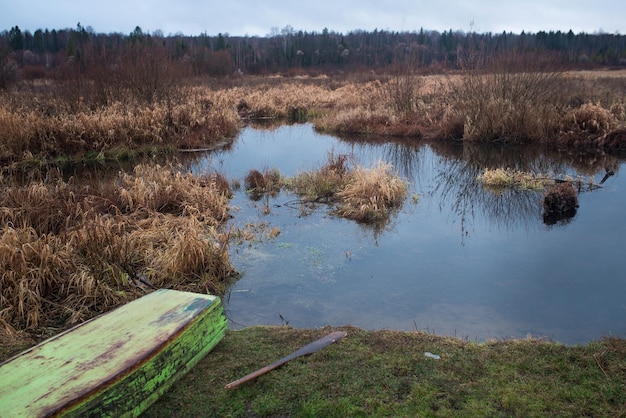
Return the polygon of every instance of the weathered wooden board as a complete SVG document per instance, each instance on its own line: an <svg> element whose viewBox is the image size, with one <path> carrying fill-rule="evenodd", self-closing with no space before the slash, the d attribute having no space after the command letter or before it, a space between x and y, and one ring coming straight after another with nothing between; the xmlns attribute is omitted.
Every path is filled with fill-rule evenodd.
<svg viewBox="0 0 626 418"><path fill-rule="evenodd" d="M154 292L45 341L0 365L0 417L81 416L114 417L139 415L171 386L174 381L186 373L224 337L227 325L220 299L214 296L163 289Z"/></svg>

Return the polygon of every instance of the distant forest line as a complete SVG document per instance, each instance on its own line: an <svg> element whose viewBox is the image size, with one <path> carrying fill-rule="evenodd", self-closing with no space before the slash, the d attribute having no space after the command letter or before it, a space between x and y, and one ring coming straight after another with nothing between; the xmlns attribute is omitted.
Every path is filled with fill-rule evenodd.
<svg viewBox="0 0 626 418"><path fill-rule="evenodd" d="M320 32L299 31L289 26L280 29L274 28L269 36L231 36L227 34L188 36L180 34L164 36L160 31L146 33L139 26L129 35L117 33L98 33L79 24L73 29L22 31L17 25L0 33L0 63L6 76L11 76L10 68L23 79L43 78L70 62L77 62L85 68L91 64L113 66L120 60L158 51L159 56L173 63L183 64L191 75L225 76L235 74L267 74L279 72L310 73L341 70L347 71L391 69L400 65L432 72L459 69L463 64L462 57L470 51L480 51L481 60L487 61L502 54L521 53L539 57L556 68L626 67L626 35L603 33L592 34L555 31L531 33L485 33L425 30L400 32L381 30L338 33L325 29Z"/></svg>

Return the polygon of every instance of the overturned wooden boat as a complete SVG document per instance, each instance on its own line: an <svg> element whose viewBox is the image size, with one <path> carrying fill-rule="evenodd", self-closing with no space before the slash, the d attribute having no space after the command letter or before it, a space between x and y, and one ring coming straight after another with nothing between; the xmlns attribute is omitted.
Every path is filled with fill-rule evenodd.
<svg viewBox="0 0 626 418"><path fill-rule="evenodd" d="M138 416L163 394L175 381L186 373L224 337L227 327L220 299L216 296L161 289L84 323L39 344L8 360L0 365L0 417L87 416L105 417Z"/></svg>

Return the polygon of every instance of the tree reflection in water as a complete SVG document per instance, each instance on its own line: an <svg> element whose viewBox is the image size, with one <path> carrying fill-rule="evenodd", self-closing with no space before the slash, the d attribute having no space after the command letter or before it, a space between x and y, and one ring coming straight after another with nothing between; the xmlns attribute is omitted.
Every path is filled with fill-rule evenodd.
<svg viewBox="0 0 626 418"><path fill-rule="evenodd" d="M546 174L553 178L586 177L591 179L593 186L578 187L578 193L597 189L599 184L618 171L620 158L602 153L584 153L560 150L541 145L487 144L464 141L425 142L417 140L362 138L355 143L355 138L350 138L354 153L361 155L362 159L367 155L378 154L383 160L393 164L401 175L415 184L419 184L422 177L431 179L432 171L436 169L435 183L429 192L432 196L438 193L441 211L447 206L460 223L462 242L471 233L478 210L494 225L504 230L535 225L539 222L545 223L546 227L565 226L574 220L576 211L571 211L558 218L543 216L543 206L544 190L521 190L514 187L497 189L485 187L477 179L485 169L508 168L517 171ZM428 161L428 153L423 152L426 146L441 158L438 162ZM373 232L376 239L388 227ZM372 153L372 148L379 148L379 153Z"/></svg>

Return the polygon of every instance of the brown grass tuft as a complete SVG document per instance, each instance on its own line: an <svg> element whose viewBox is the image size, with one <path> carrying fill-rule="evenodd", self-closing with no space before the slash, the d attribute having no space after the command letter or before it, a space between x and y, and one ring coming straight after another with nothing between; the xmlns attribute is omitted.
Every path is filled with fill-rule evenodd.
<svg viewBox="0 0 626 418"><path fill-rule="evenodd" d="M602 147L607 149L620 150L626 150L626 127L622 128L616 129L601 137L597 144Z"/></svg>
<svg viewBox="0 0 626 418"><path fill-rule="evenodd" d="M265 194L275 194L280 190L281 184L281 180L279 171L275 169L266 169L263 173L255 169L251 169L246 175L244 179L244 184L249 197L254 200L257 200Z"/></svg>
<svg viewBox="0 0 626 418"><path fill-rule="evenodd" d="M198 185L205 187L213 188L220 194L228 198L232 198L233 191L229 182L227 178L223 174L219 173L212 173L200 176L198 180Z"/></svg>
<svg viewBox="0 0 626 418"><path fill-rule="evenodd" d="M245 175L244 183L246 190L251 191L257 191L257 190L261 191L266 189L267 185L266 179L262 173L256 169L252 169Z"/></svg>
<svg viewBox="0 0 626 418"><path fill-rule="evenodd" d="M349 182L344 189L337 193L339 204L337 212L340 216L360 222L370 224L385 223L393 210L401 206L408 193L407 186L397 175L393 174L390 165L380 162L377 166L371 169L365 169L358 167L351 173Z"/></svg>
<svg viewBox="0 0 626 418"><path fill-rule="evenodd" d="M607 134L617 126L617 119L613 113L599 105L590 103L586 103L572 110L564 117L562 131L563 132L558 142L561 144L572 146L591 145L595 143L598 139Z"/></svg>
<svg viewBox="0 0 626 418"><path fill-rule="evenodd" d="M304 198L300 202L302 211L306 214L310 209L310 205L321 203L336 205L335 213L339 216L377 227L384 226L389 219L392 212L401 206L408 193L408 188L404 181L394 174L390 165L380 162L373 169L366 169L359 167L350 169L348 164L349 160L348 156L329 153L327 163L319 169L301 172L294 178L285 180L285 186Z"/></svg>

